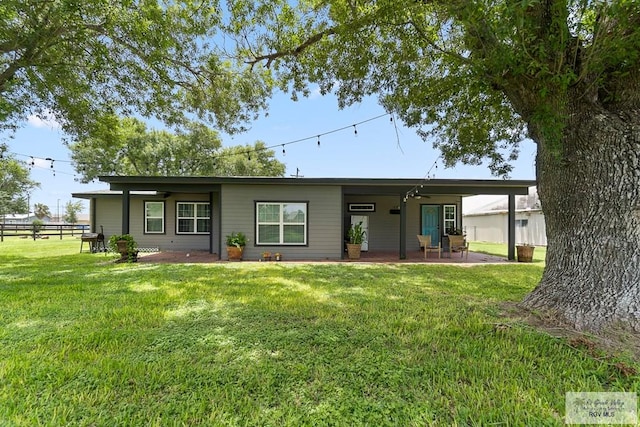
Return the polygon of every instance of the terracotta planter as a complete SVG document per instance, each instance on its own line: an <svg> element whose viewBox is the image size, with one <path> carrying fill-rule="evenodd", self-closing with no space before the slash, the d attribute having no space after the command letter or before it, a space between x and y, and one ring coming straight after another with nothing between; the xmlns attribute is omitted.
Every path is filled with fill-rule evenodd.
<svg viewBox="0 0 640 427"><path fill-rule="evenodd" d="M243 247L229 246L227 248L228 260L231 261L238 261L242 260L243 251Z"/></svg>
<svg viewBox="0 0 640 427"><path fill-rule="evenodd" d="M520 262L532 262L533 254L535 248L534 246L522 245L518 245L517 247L516 245L517 253L517 261Z"/></svg>
<svg viewBox="0 0 640 427"><path fill-rule="evenodd" d="M351 259L360 259L361 251L361 244L352 244L348 243L347 246L347 250L348 258Z"/></svg>

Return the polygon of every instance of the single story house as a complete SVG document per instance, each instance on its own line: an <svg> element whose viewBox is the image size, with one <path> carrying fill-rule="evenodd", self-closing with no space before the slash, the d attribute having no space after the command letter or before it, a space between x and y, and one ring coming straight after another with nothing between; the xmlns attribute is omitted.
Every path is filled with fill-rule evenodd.
<svg viewBox="0 0 640 427"><path fill-rule="evenodd" d="M4 215L0 218L0 222L4 222L6 224L30 224L34 221L39 219L35 215L30 213L31 214L10 214ZM48 223L52 220L47 216L46 216L40 220L44 223Z"/></svg>
<svg viewBox="0 0 640 427"><path fill-rule="evenodd" d="M263 251L280 252L286 260L341 260L344 256L346 232L352 222L363 222L367 232L363 251L397 251L399 259L404 259L408 250L419 250L418 234L431 234L433 242L441 241L447 230L462 227L462 197L479 194L506 195L513 202L516 195L526 194L533 181L525 180L477 180L354 178L214 177L103 176L100 180L109 184L110 189L105 191L74 193L72 197L90 200L91 229L97 233L102 227L106 238L114 234L131 234L141 248L148 247L171 251L206 250L226 260L225 236L233 232L244 232L248 238L244 258L259 259ZM514 260L515 237L509 239L509 257ZM512 213L510 222L514 231L514 203L510 204Z"/></svg>

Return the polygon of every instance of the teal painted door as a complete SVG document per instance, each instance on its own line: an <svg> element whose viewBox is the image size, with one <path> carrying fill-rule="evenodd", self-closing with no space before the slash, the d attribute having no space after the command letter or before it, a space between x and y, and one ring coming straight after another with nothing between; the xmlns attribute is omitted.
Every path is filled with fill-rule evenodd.
<svg viewBox="0 0 640 427"><path fill-rule="evenodd" d="M439 242L440 236L439 224L440 212L440 205L421 205L421 235L431 235L431 244L436 246Z"/></svg>

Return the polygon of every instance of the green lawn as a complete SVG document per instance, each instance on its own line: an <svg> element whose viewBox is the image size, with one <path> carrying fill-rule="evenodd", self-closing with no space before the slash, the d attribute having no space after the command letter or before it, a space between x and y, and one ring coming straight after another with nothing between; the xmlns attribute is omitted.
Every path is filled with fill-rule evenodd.
<svg viewBox="0 0 640 427"><path fill-rule="evenodd" d="M4 241L0 250L0 425L84 425L93 426L160 425L252 425L268 426L335 425L405 426L443 425L564 425L564 399L566 391L631 391L640 389L640 379L616 368L613 360L593 358L592 354L501 316L500 303L520 300L535 284L542 272L540 263L463 267L452 265L393 265L250 263L184 264L113 264L114 255L79 253L78 239ZM619 359L629 368L640 369L631 361Z"/></svg>
<svg viewBox="0 0 640 427"><path fill-rule="evenodd" d="M506 244L493 243L485 242L478 242L472 241L469 245L470 250L474 252L486 253L487 254L505 257L507 257L508 249ZM533 263L544 263L546 254L546 247L542 246L539 246L534 249L533 258Z"/></svg>

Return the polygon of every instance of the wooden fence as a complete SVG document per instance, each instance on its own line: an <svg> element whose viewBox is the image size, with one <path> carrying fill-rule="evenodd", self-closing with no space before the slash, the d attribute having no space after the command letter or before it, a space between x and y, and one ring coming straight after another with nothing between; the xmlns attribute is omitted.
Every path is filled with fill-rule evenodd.
<svg viewBox="0 0 640 427"><path fill-rule="evenodd" d="M80 236L82 233L89 232L90 228L89 224L44 224L36 226L27 223L19 224L8 224L0 223L0 242L3 242L6 237L32 238L35 240L39 238L47 239L53 236L57 236L61 239L65 236Z"/></svg>

